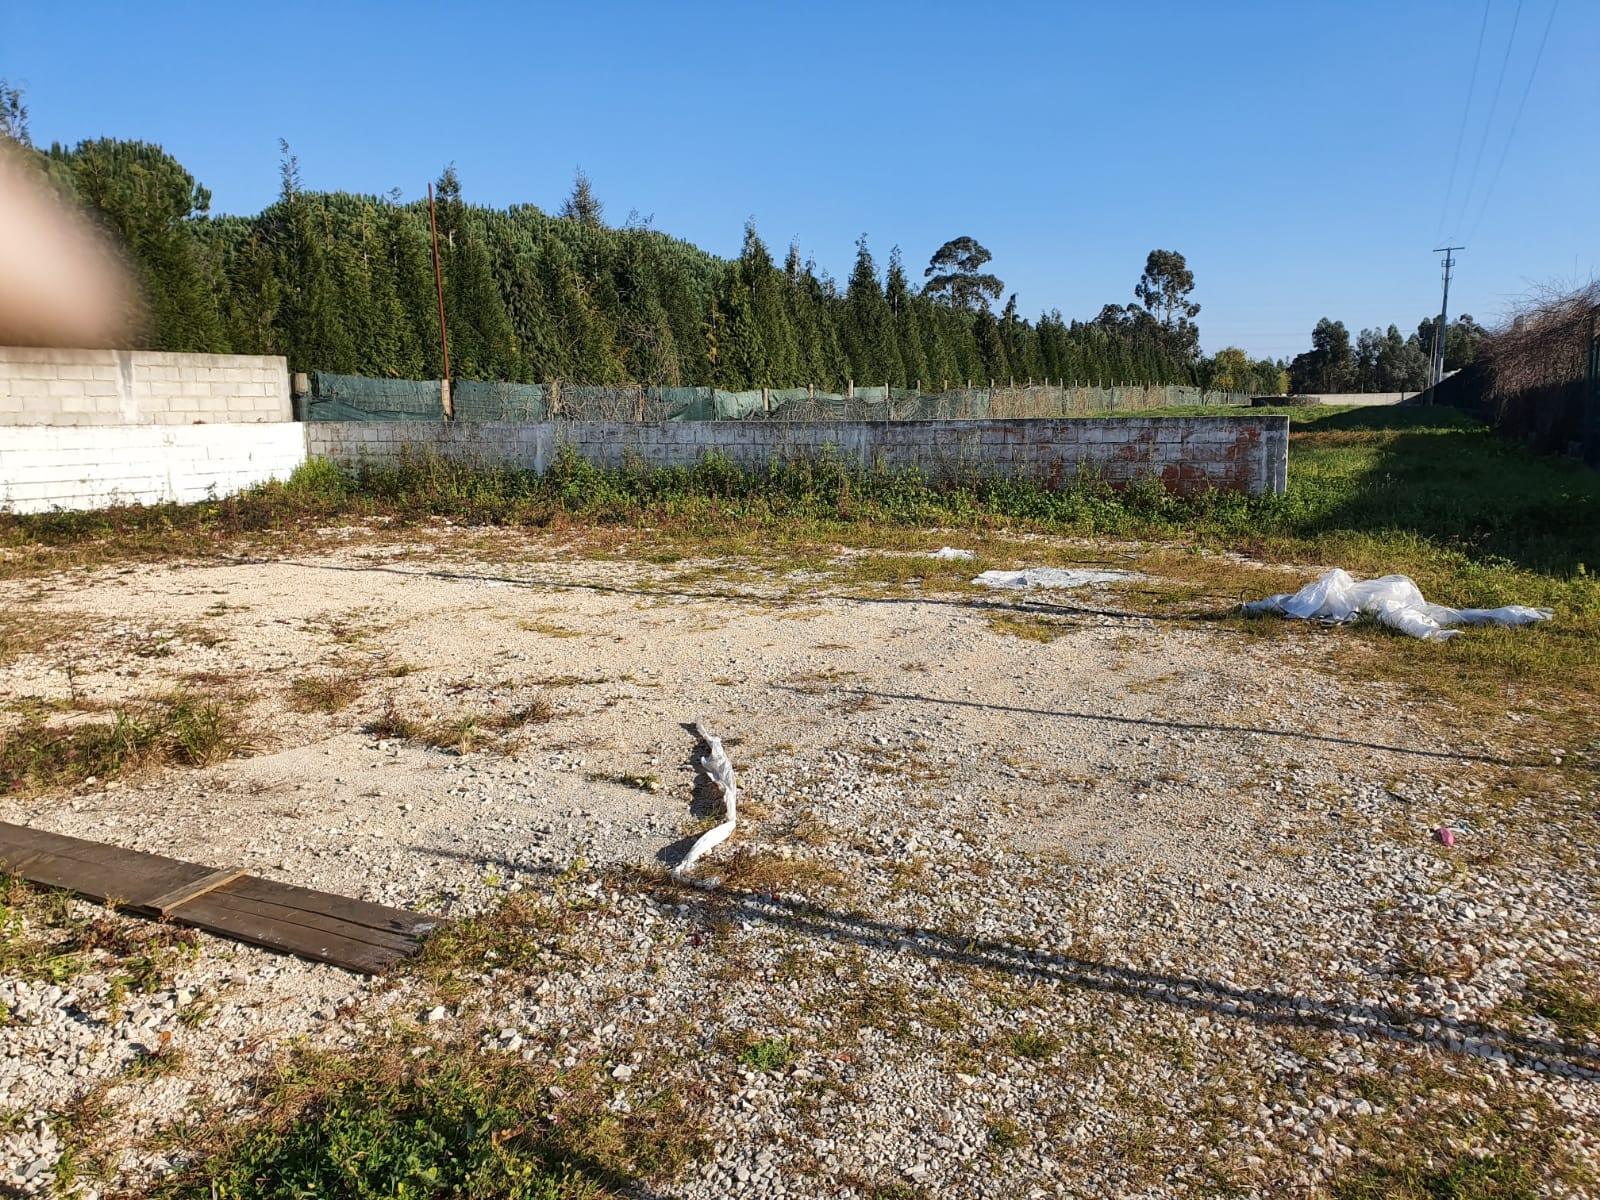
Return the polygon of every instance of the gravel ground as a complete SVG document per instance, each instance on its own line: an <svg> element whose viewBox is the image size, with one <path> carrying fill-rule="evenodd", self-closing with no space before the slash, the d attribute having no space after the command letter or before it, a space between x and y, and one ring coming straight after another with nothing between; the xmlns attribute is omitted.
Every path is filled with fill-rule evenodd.
<svg viewBox="0 0 1600 1200"><path fill-rule="evenodd" d="M1594 972L1593 779L1505 729L1464 728L1451 711L1351 677L1331 653L1350 630L1263 639L1204 624L1124 615L1116 586L1056 596L1046 643L995 629L993 607L1037 600L1013 595L845 596L789 578L723 586L707 571L486 547L481 538L447 557L402 545L295 560L129 568L0 585L0 601L64 621L75 632L0 668L3 694L89 705L188 684L236 689L259 752L218 766L0 803L0 818L459 917L519 892L536 905L585 900L550 967L518 979L496 971L447 1004L417 980L372 981L202 935L154 991L111 1001L112 963L57 983L0 974L0 1185L45 1193L68 1144L60 1116L87 1087L109 1086L112 1177L78 1191L137 1190L172 1165L150 1135L211 1103L232 1103L290 1041L353 1047L396 1019L474 1036L493 1051L606 1066L622 1104L648 1079L696 1088L707 1104L708 1153L659 1195L952 1197L1314 1195L1386 1139L1429 1138L1450 1113L1479 1111L1502 1120L1498 1138L1548 1131L1567 1170L1538 1180L1543 1194L1580 1194L1600 1152L1600 1047L1527 1003L1528 981ZM724 737L740 775L741 827L698 871L723 886L675 886L661 875L716 808L694 795L692 720ZM556 718L465 756L362 731L386 709L430 720L507 711L541 694L555 700ZM316 673L360 677L361 695L333 714L293 710L290 681ZM183 1051L177 1067L152 1078L139 1064L167 1047Z"/></svg>

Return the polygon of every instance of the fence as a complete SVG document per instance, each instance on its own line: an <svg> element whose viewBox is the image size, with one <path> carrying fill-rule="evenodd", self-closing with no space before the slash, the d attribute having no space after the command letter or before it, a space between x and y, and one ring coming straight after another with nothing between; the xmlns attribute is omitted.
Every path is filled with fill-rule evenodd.
<svg viewBox="0 0 1600 1200"><path fill-rule="evenodd" d="M1175 385L1065 386L1049 385L961 388L932 393L888 387L853 387L842 393L803 388L732 391L706 387L602 386L559 383L539 384L460 380L450 385L455 419L468 422L570 420L645 422L728 420L821 421L854 420L974 420L1016 418L1050 418L1136 412L1175 406L1249 405L1250 394L1211 392L1195 387ZM303 412L307 420L417 420L443 417L441 382L374 378L314 372Z"/></svg>

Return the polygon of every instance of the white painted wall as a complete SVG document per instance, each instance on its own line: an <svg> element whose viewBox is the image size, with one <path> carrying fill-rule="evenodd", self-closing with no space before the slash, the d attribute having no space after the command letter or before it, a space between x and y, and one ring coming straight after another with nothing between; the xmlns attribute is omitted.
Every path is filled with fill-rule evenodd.
<svg viewBox="0 0 1600 1200"><path fill-rule="evenodd" d="M0 347L0 426L60 426L189 425L202 422L285 422L293 419L286 359L279 355L221 355L128 350Z"/></svg>
<svg viewBox="0 0 1600 1200"><path fill-rule="evenodd" d="M190 502L228 495L255 484L286 477L306 459L304 426L291 422L179 425L63 426L17 426L0 429L0 510L27 514L59 509L91 509L131 503Z"/></svg>

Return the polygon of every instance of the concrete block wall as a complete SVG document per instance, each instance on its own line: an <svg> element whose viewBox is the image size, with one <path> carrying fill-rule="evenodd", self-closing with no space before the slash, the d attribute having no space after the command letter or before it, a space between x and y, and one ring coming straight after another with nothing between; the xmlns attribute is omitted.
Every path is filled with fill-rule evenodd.
<svg viewBox="0 0 1600 1200"><path fill-rule="evenodd" d="M1056 487L1085 476L1119 485L1155 479L1181 495L1214 489L1257 494L1282 494L1287 482L1288 418L1281 416L1138 417L894 422L673 422L654 424L600 422L313 422L305 425L308 455L350 464L395 461L410 450L481 465L511 465L543 473L564 443L598 466L618 467L632 461L651 467L689 466L714 450L744 468L830 453L852 465L889 470L917 467L937 481L999 475Z"/></svg>
<svg viewBox="0 0 1600 1200"><path fill-rule="evenodd" d="M55 509L92 509L132 503L191 502L224 496L269 480L286 478L306 457L305 427L291 422L182 425L62 426L23 426L0 429L0 510L21 513L45 512Z"/></svg>
<svg viewBox="0 0 1600 1200"><path fill-rule="evenodd" d="M67 426L190 425L198 423L288 422L293 419L287 362L282 356L197 354L123 350L0 347L0 426Z"/></svg>

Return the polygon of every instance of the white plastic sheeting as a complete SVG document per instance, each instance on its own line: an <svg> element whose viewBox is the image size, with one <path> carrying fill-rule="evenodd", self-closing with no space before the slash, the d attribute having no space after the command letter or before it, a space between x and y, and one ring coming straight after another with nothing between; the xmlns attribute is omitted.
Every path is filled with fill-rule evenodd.
<svg viewBox="0 0 1600 1200"><path fill-rule="evenodd" d="M1036 588L1069 589L1095 584L1119 582L1139 578L1134 573L1116 570L1101 570L1043 567L1012 571L992 570L983 572L971 581L975 584L995 588L1015 589Z"/></svg>
<svg viewBox="0 0 1600 1200"><path fill-rule="evenodd" d="M727 840L735 830L737 822L737 786L734 770L719 738L707 734L697 724L693 731L706 743L708 750L701 760L701 769L720 788L725 808L725 819L699 837L682 860L673 868L672 875L677 878L688 872L706 852Z"/></svg>
<svg viewBox="0 0 1600 1200"><path fill-rule="evenodd" d="M1365 615L1411 636L1428 640L1448 640L1460 631L1446 627L1460 625L1477 626L1486 625L1519 626L1552 619L1552 610L1516 605L1490 609L1456 609L1426 602L1415 582L1404 575L1391 575L1360 582L1344 570L1334 568L1292 594L1279 594L1242 605L1243 612L1252 615L1274 613L1293 618L1345 623Z"/></svg>

